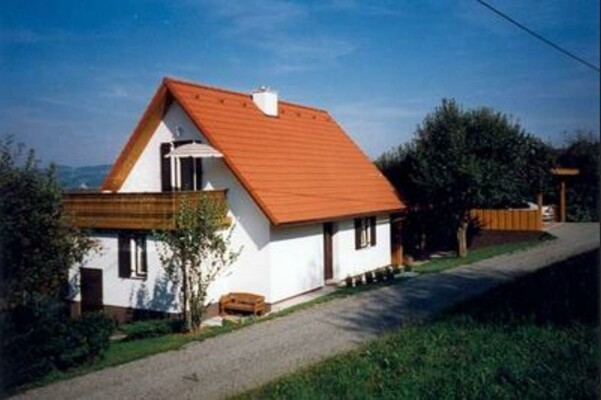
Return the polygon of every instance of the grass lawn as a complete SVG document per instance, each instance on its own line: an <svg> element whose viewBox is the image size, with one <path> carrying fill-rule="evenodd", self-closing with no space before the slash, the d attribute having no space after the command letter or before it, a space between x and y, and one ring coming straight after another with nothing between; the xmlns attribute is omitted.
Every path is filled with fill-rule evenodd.
<svg viewBox="0 0 601 400"><path fill-rule="evenodd" d="M391 281L350 288L342 288L314 300L291 307L276 313L270 314L262 318L250 318L240 325L228 324L221 327L210 327L193 334L169 334L157 337L147 338L129 341L113 341L103 358L89 365L84 365L65 371L56 370L40 379L12 389L11 393L19 392L36 387L43 386L56 381L67 379L109 367L115 366L167 351L181 349L185 344L195 341L200 341L260 322L284 316L294 312L336 299L349 296L366 291L396 283L399 281Z"/></svg>
<svg viewBox="0 0 601 400"><path fill-rule="evenodd" d="M240 396L244 399L282 398L291 399L319 399L340 398L361 399L378 398L439 399L443 398L478 399L486 398L597 399L599 384L599 287L598 252L592 252L549 267L462 304L433 320L399 329L354 351L329 359Z"/></svg>
<svg viewBox="0 0 601 400"><path fill-rule="evenodd" d="M180 349L183 345L195 341L199 341L251 325L255 323L284 316L288 314L339 298L350 296L366 291L401 282L402 280L397 279L393 281L387 281L350 288L346 287L340 288L331 293L313 300L258 319L251 319L240 325L228 325L221 327L212 327L193 334L168 334L164 336L127 341L117 341L112 343L103 358L92 364L80 366L66 371L54 371L42 378L13 390L13 392L26 390L31 388L45 385L55 381L66 379L109 367L118 365L166 351ZM527 248L540 243L540 241L532 241L498 246L472 251L467 258L459 260L455 258L446 258L433 261L426 265L443 265L437 270L442 270L492 257L501 254ZM434 268L428 271L415 268L418 272L436 272Z"/></svg>
<svg viewBox="0 0 601 400"><path fill-rule="evenodd" d="M540 244L546 241L556 238L548 233L543 233L539 239L520 242L509 243L472 250L470 250L465 258L458 258L456 255L434 259L426 263L413 267L413 270L420 273L432 273L444 271L444 270L471 263L479 261L503 254L509 254L518 251L524 250Z"/></svg>

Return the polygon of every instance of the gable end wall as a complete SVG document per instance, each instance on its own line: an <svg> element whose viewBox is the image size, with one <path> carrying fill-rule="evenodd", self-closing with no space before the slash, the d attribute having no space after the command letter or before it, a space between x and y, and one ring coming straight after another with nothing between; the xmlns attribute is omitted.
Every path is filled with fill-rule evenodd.
<svg viewBox="0 0 601 400"><path fill-rule="evenodd" d="M229 170L221 159L203 159L203 189L227 189L227 197L229 209L228 215L234 223L234 229L231 240L232 249L242 249L240 256L234 265L230 267L214 285L210 293L211 301L218 301L220 295L232 291L246 291L266 295L266 301L271 301L269 263L270 223L239 182ZM180 105L174 102L169 109L118 192L161 192L161 186L159 149L161 143L173 141L176 126L183 127L183 134L177 140L198 140L207 143L205 138L194 125ZM164 279L164 272L158 258L154 242L148 242L149 269L159 270L151 279L134 281L116 277L117 248L116 244L117 238L115 234L101 237L105 245L105 255L92 257L86 266L105 269L105 286L110 283L111 289L105 289L105 304L123 307L136 307L136 299L130 293L137 293L142 288L149 293L153 293L158 282Z"/></svg>

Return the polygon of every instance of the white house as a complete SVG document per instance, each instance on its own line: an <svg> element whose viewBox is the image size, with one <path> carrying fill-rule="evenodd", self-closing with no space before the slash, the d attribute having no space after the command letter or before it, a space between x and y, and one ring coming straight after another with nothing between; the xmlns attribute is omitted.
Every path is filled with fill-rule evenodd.
<svg viewBox="0 0 601 400"><path fill-rule="evenodd" d="M181 193L199 192L225 197L233 224L232 245L234 249L242 247L241 256L213 286L210 297L213 303L228 292L249 292L264 295L268 306L360 273L390 265L399 245L391 233L390 217L405 208L392 186L326 111L281 101L275 92L263 89L251 94L241 93L165 78L104 182L101 192L67 195L67 204L79 225L91 229L104 248L100 254L91 254L78 275L81 289L73 299L75 312L99 307L121 319L143 314L179 312L177 292L168 281L160 263L151 231L165 221L165 211Z"/></svg>

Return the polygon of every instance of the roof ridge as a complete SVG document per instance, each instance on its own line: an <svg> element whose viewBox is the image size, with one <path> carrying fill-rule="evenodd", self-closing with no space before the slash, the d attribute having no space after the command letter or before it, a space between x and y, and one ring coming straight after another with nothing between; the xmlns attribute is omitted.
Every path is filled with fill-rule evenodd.
<svg viewBox="0 0 601 400"><path fill-rule="evenodd" d="M294 103L287 101L283 101L279 100L279 103L283 105L301 108L307 109L313 111L329 114L327 110L311 106L301 105L303 104Z"/></svg>
<svg viewBox="0 0 601 400"><path fill-rule="evenodd" d="M241 96L250 97L251 96L247 93L232 90L204 84L200 83L179 78L165 76L163 79L164 82L170 82L193 86L205 89L222 92L229 94L232 94Z"/></svg>
<svg viewBox="0 0 601 400"><path fill-rule="evenodd" d="M251 94L247 93L223 88L196 82L179 78L169 76L165 76L162 81L166 83L170 82L182 84L201 88L235 95L247 97L251 97ZM290 102L288 101L278 100L279 103L283 105L307 109L313 111L322 112L328 114L327 110L316 107Z"/></svg>

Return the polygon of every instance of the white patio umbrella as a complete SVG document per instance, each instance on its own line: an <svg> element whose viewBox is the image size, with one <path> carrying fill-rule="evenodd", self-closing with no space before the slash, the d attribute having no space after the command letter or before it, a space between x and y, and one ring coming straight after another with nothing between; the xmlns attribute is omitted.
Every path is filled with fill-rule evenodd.
<svg viewBox="0 0 601 400"><path fill-rule="evenodd" d="M172 150L172 151L165 155L165 158L171 158L176 159L189 158L191 157L195 159L200 158L222 158L223 154L207 144L201 143L197 143L193 142L193 143L184 144ZM180 168L175 168L175 180L177 183L179 174L178 169Z"/></svg>
<svg viewBox="0 0 601 400"><path fill-rule="evenodd" d="M222 158L223 154L211 146L207 144L199 143L189 143L176 148L165 156L165 158L190 158L188 157L197 158Z"/></svg>

